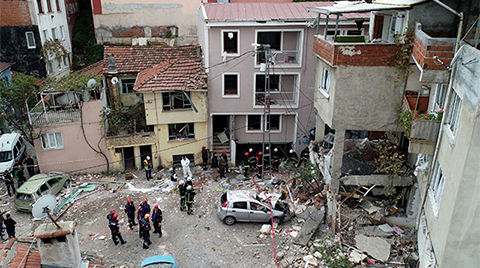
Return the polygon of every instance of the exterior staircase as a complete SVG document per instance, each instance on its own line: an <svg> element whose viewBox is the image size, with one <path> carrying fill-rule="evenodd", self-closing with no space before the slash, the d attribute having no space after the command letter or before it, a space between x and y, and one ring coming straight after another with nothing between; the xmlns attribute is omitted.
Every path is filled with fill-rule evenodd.
<svg viewBox="0 0 480 268"><path fill-rule="evenodd" d="M212 155L213 157L213 152L216 152L217 154L217 158L219 158L223 151L227 151L226 152L228 159L228 165L231 166L230 161L231 163L231 156L230 147L230 143L228 142L222 144L217 136L221 133L219 132L213 134L213 144Z"/></svg>

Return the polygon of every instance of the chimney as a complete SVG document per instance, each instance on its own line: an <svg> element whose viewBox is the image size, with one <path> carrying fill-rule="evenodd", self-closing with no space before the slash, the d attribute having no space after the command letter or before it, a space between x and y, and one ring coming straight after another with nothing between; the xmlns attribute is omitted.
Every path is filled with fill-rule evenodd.
<svg viewBox="0 0 480 268"><path fill-rule="evenodd" d="M111 74L117 74L118 72L115 61L114 55L112 54L111 53L108 57L108 73Z"/></svg>

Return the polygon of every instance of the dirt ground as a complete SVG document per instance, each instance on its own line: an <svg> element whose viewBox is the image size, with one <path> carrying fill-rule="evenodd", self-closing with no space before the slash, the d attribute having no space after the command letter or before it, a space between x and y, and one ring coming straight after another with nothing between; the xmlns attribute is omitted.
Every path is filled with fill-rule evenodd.
<svg viewBox="0 0 480 268"><path fill-rule="evenodd" d="M140 265L143 259L155 255L172 255L178 262L181 267L217 267L228 268L275 267L271 236L263 236L259 231L262 223L238 223L232 226L228 226L222 223L217 216L217 205L223 192L219 191L219 186L228 186L240 189L254 189L250 181L238 184L237 174L228 174L229 178L214 182L208 173L198 176L201 171L197 168L194 172L196 194L194 206L194 215L189 215L179 210L179 197L176 193L150 192L141 192L156 186L160 180L147 182L143 173L136 173L138 177L129 181L133 187L123 186L114 193L113 190L120 184L99 185L99 190L85 198L77 201L60 220L67 221L78 221L77 229L82 256L98 261L102 258L105 265L126 265L133 267ZM126 216L123 211L124 205L130 197L136 206L146 197L152 208L157 203L163 211L163 235L160 239L157 234L151 234L152 244L149 249L142 249L142 241L138 236L137 225L133 231L128 228ZM11 209L13 218L17 221L17 237L32 236L35 229L39 224L50 220L33 221L30 214L16 212L13 206L13 197L2 196L2 209ZM116 245L112 241L106 217L111 209L115 209L119 216L122 236L127 243ZM277 252L284 251L292 246L292 237L284 232L275 235L275 244ZM81 176L76 179L77 184L84 182L94 182L98 179L87 176ZM291 228L292 222L287 222L280 225L282 229ZM116 182L125 182L124 174L118 174ZM5 193L5 185L0 192ZM169 180L167 176L160 178ZM156 177L161 177L160 172Z"/></svg>

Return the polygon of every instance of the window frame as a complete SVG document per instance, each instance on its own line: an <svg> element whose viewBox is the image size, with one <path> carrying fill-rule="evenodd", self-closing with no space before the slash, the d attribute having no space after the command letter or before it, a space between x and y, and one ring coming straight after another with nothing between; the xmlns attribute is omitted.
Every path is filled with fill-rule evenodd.
<svg viewBox="0 0 480 268"><path fill-rule="evenodd" d="M278 128L275 129L275 128L270 129L270 133L281 133L282 127L282 118L283 118L281 114L269 114L271 115L267 115L267 121L263 120L265 121L265 130L269 130L268 127L268 121L271 119L268 119L272 116L278 116Z"/></svg>
<svg viewBox="0 0 480 268"><path fill-rule="evenodd" d="M457 133L459 125L460 118L462 105L462 100L455 90L452 87L452 94L450 97L450 102L449 106L450 106L448 114L448 119L447 123L449 131L450 131L452 136L455 137Z"/></svg>
<svg viewBox="0 0 480 268"><path fill-rule="evenodd" d="M64 145L63 136L61 132L54 132L52 133L45 133L41 134L41 137L40 137L43 150L54 150L63 149ZM52 141L54 141L54 145Z"/></svg>
<svg viewBox="0 0 480 268"><path fill-rule="evenodd" d="M34 32L30 31L28 31L24 34L26 34L27 48L30 49L34 49L36 48L35 37ZM33 43L33 44L34 45L30 44L29 40L29 36L31 36L31 39Z"/></svg>
<svg viewBox="0 0 480 268"><path fill-rule="evenodd" d="M57 62L57 66L59 71L63 69L62 66L62 60L60 58L56 58Z"/></svg>
<svg viewBox="0 0 480 268"><path fill-rule="evenodd" d="M265 92L265 85L266 75L263 73L254 73L254 84L255 82L254 89L255 93L260 93ZM270 75L270 91L277 92L281 92L282 84L281 86L282 80L282 78L283 74L274 74ZM265 77L263 79L262 86L263 84L263 91L257 91L257 82L258 77L263 77L261 76ZM276 89L274 85L272 89L272 84L275 85L276 83ZM273 79L274 77L278 77L278 79Z"/></svg>
<svg viewBox="0 0 480 268"><path fill-rule="evenodd" d="M247 114L246 117L245 128L246 126L246 133L260 133L263 131L263 127L264 121L263 114ZM260 118L259 127L260 125L259 129L251 129L250 126L250 116L259 116Z"/></svg>
<svg viewBox="0 0 480 268"><path fill-rule="evenodd" d="M237 201L233 202L232 208L237 209L241 209L248 210L248 202L246 201ZM246 206L244 207L237 207L236 204L243 204Z"/></svg>
<svg viewBox="0 0 480 268"><path fill-rule="evenodd" d="M222 98L240 98L240 73L223 73L222 76ZM226 94L225 86L226 84L226 76L236 76L237 78L237 90L236 88L237 94Z"/></svg>
<svg viewBox="0 0 480 268"><path fill-rule="evenodd" d="M45 12L43 9L43 5L42 0L38 0L36 1L37 3L38 12L41 14L44 14Z"/></svg>
<svg viewBox="0 0 480 268"><path fill-rule="evenodd" d="M193 122L189 122L185 123L178 123L168 124L168 141L171 142L175 142L189 140L195 140L195 123ZM171 127L177 129L176 125L182 125L184 126L180 128L180 130L184 128L185 127L187 127L187 137L183 137L183 139L179 140L176 136L175 134L171 134Z"/></svg>
<svg viewBox="0 0 480 268"><path fill-rule="evenodd" d="M135 91L133 90L136 82L136 77L121 77L119 83L120 81L120 85L121 95L130 95L135 94ZM131 92L124 92L124 83L127 90L129 89L130 82L123 82L127 80L134 80L133 85L131 85Z"/></svg>
<svg viewBox="0 0 480 268"><path fill-rule="evenodd" d="M225 37L224 35L231 32L236 33L237 39L236 52L227 52L226 55L228 57L240 56L240 30L236 29L231 29L233 30L221 30L221 55L223 58L225 50Z"/></svg>
<svg viewBox="0 0 480 268"><path fill-rule="evenodd" d="M53 65L52 61L48 60L49 61L46 61L47 70L48 74L52 74L54 73L53 69Z"/></svg>
<svg viewBox="0 0 480 268"><path fill-rule="evenodd" d="M56 31L56 27L52 27L54 28L51 28L52 38L53 41L57 40Z"/></svg>
<svg viewBox="0 0 480 268"><path fill-rule="evenodd" d="M274 53L275 51L283 53L285 48L284 47L285 33L294 32L298 32L297 46L296 48L298 52L297 55L297 63L289 63L277 62L278 65L287 66L290 68L302 68L303 64L303 55L304 49L303 45L305 41L305 34L304 29L300 28L284 29L275 29L255 29L255 35L254 37L256 45L260 43L258 37L259 33L264 32L281 32L281 49L279 50L272 49ZM262 63L259 60L259 53L256 54L254 61L254 68L261 68Z"/></svg>
<svg viewBox="0 0 480 268"><path fill-rule="evenodd" d="M59 28L60 40L65 40L64 30L64 26L62 25L60 25Z"/></svg>
<svg viewBox="0 0 480 268"><path fill-rule="evenodd" d="M179 111L192 110L192 105L186 96L183 91L175 91L171 92L162 92L162 111ZM180 108L175 108L175 104L174 99L176 95L181 95L182 97L182 107ZM167 104L165 103L165 99L167 99L168 97L169 103ZM190 92L184 92L188 94L191 99L191 97ZM168 110L164 108L169 107ZM186 107L187 104L188 107Z"/></svg>
<svg viewBox="0 0 480 268"><path fill-rule="evenodd" d="M52 13L53 11L52 7L51 0L46 0L47 4L47 11L48 13Z"/></svg>
<svg viewBox="0 0 480 268"><path fill-rule="evenodd" d="M437 84L436 88L435 97L434 107L434 111L439 111L443 109L445 103L445 99L448 85L446 84Z"/></svg>
<svg viewBox="0 0 480 268"><path fill-rule="evenodd" d="M328 98L329 96L331 84L330 82L331 80L331 71L324 67L322 67L322 70L320 80L319 91Z"/></svg>
<svg viewBox="0 0 480 268"><path fill-rule="evenodd" d="M56 8L57 12L61 12L60 1L59 0L55 0Z"/></svg>
<svg viewBox="0 0 480 268"><path fill-rule="evenodd" d="M433 169L432 182L429 188L429 199L430 199L435 217L438 213L439 209L444 188L445 188L445 177L441 168L441 164L437 161Z"/></svg>

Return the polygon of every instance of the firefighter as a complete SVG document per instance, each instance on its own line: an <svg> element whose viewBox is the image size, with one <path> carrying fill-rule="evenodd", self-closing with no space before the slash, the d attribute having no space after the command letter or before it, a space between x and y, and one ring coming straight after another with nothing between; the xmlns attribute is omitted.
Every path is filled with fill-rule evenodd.
<svg viewBox="0 0 480 268"><path fill-rule="evenodd" d="M245 152L243 162L244 172L244 176L246 177L248 176L248 172L250 167L249 163L248 159L249 161L249 153L247 152Z"/></svg>
<svg viewBox="0 0 480 268"><path fill-rule="evenodd" d="M202 146L201 157L202 155L203 165L203 169L206 170L207 170L208 158L208 153L209 155L208 151L205 146Z"/></svg>
<svg viewBox="0 0 480 268"><path fill-rule="evenodd" d="M180 210L182 211L186 211L185 207L186 199L185 201L186 195L186 189L184 183L185 185L185 181L184 180L180 180L179 183L178 190L180 197Z"/></svg>
<svg viewBox="0 0 480 268"><path fill-rule="evenodd" d="M109 220L109 227L111 231L112 239L116 246L118 244L117 237L118 237L122 245L126 243L126 241L124 241L121 235L119 227L118 216L116 213L114 213Z"/></svg>
<svg viewBox="0 0 480 268"><path fill-rule="evenodd" d="M196 194L193 188L193 186L189 185L186 189L186 196L187 210L187 214L189 215L193 214L192 211L192 207L194 200L195 194Z"/></svg>
<svg viewBox="0 0 480 268"><path fill-rule="evenodd" d="M300 167L304 162L309 161L309 150L307 146L306 148L304 148L301 152L300 159L297 165L297 167Z"/></svg>
<svg viewBox="0 0 480 268"><path fill-rule="evenodd" d="M160 238L161 236L162 238L162 231L161 227L163 218L162 211L157 204L156 206L155 204L152 217L152 221L154 229L154 232L152 233L158 233Z"/></svg>
<svg viewBox="0 0 480 268"><path fill-rule="evenodd" d="M185 187L188 187L189 185L193 187L193 178L191 177L187 177L186 180Z"/></svg>
<svg viewBox="0 0 480 268"><path fill-rule="evenodd" d="M223 153L220 157L219 162L219 168L220 178L225 178L226 176L225 177L225 172L227 165L226 158L221 156L223 156Z"/></svg>
<svg viewBox="0 0 480 268"><path fill-rule="evenodd" d="M110 222L112 220L114 213L115 215L115 210L111 209L113 210L110 210L109 214L107 214L107 218Z"/></svg>
<svg viewBox="0 0 480 268"><path fill-rule="evenodd" d="M149 247L152 243L150 240L150 229L151 231L150 222L150 215L148 214L146 214L142 220L141 224L141 228L143 232L143 237L144 241L143 246L144 249L148 249Z"/></svg>
<svg viewBox="0 0 480 268"><path fill-rule="evenodd" d="M142 209L144 215L149 214L151 210L150 205L148 203L148 199L145 198L142 203L141 205Z"/></svg>
<svg viewBox="0 0 480 268"><path fill-rule="evenodd" d="M217 181L217 174L219 165L218 162L217 154L214 152L212 156L211 163L211 167L213 172L212 176L215 181Z"/></svg>
<svg viewBox="0 0 480 268"><path fill-rule="evenodd" d="M256 165L256 157L254 153L252 148L250 148L249 151L249 157L247 161L248 161L250 169L253 170L255 169Z"/></svg>
<svg viewBox="0 0 480 268"><path fill-rule="evenodd" d="M228 173L228 158L225 150L223 150L221 155L220 158L223 158L225 161L225 172Z"/></svg>
<svg viewBox="0 0 480 268"><path fill-rule="evenodd" d="M138 206L137 211L138 211L137 218L137 219L139 223L139 238L142 238L143 236L142 224L141 223L144 218L145 214L143 212L142 206Z"/></svg>
<svg viewBox="0 0 480 268"><path fill-rule="evenodd" d="M274 148L272 156L271 164L272 162L272 168L274 171L278 171L279 170L280 160L280 156L278 148Z"/></svg>
<svg viewBox="0 0 480 268"><path fill-rule="evenodd" d="M262 179L263 173L263 153L260 151L257 156L256 159L257 175L260 179Z"/></svg>
<svg viewBox="0 0 480 268"><path fill-rule="evenodd" d="M298 160L298 159L297 155L293 149L290 149L288 157L290 162L294 164L297 164Z"/></svg>
<svg viewBox="0 0 480 268"><path fill-rule="evenodd" d="M125 212L128 218L128 220L129 228L133 230L133 226L137 225L135 222L135 207L133 201L130 200L132 199L127 199L127 203L125 206L124 212Z"/></svg>
<svg viewBox="0 0 480 268"><path fill-rule="evenodd" d="M145 160L143 161L143 165L145 169L146 174L146 178L148 182L151 178L152 178L151 173L153 165L152 164L150 160L150 156L147 156Z"/></svg>

